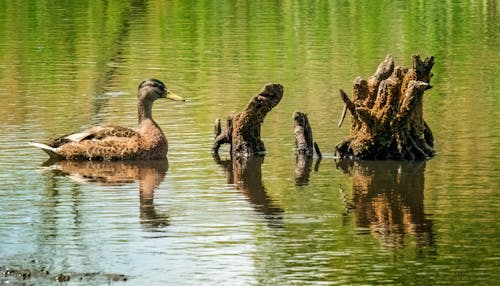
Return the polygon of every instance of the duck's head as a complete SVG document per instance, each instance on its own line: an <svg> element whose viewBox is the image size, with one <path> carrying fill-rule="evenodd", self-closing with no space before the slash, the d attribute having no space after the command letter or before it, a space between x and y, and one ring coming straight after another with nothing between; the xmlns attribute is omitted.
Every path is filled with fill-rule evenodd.
<svg viewBox="0 0 500 286"><path fill-rule="evenodd" d="M159 98L166 98L177 101L184 101L184 99L168 90L163 82L157 79L146 79L139 84L138 91L138 96L139 100L145 100L147 99L153 101Z"/></svg>

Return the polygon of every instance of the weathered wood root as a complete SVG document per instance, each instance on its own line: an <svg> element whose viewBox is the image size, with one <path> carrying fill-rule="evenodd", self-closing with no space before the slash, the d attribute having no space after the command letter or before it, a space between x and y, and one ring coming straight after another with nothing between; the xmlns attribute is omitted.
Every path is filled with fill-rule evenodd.
<svg viewBox="0 0 500 286"><path fill-rule="evenodd" d="M278 84L266 84L260 92L250 100L246 107L239 113L228 117L226 125L223 129L219 118L215 125L215 140L212 149L212 154L217 154L219 149L222 144L231 144L231 149L230 153L232 157L244 157L261 156L265 154L265 149L264 144L260 137L260 132L261 126L267 113L279 103L283 95L284 90L282 85Z"/></svg>
<svg viewBox="0 0 500 286"><path fill-rule="evenodd" d="M293 115L294 124L295 146L295 151L296 155L303 155L312 157L315 150L318 157L322 157L319 147L317 143L313 141L312 129L311 127L306 113L296 111Z"/></svg>
<svg viewBox="0 0 500 286"><path fill-rule="evenodd" d="M339 122L339 127L341 126L347 110L351 113L351 121L350 136L337 144L336 152L341 158L376 159L389 159L420 160L429 158L434 156L432 132L423 118L423 97L424 91L430 89L431 70L434 63L434 57L423 60L417 55L413 56L413 67L409 69L400 66L396 66L391 55L388 55L384 61L378 67L374 75L367 80L360 77L355 78L352 99L341 89L340 96L345 105L343 113Z"/></svg>
<svg viewBox="0 0 500 286"><path fill-rule="evenodd" d="M308 184L310 171L311 171L314 151L316 152L318 159L315 168L318 168L322 156L318 144L313 141L312 129L311 127L306 113L296 111L293 115L294 126L295 144L296 163L295 174L296 185L304 185Z"/></svg>
<svg viewBox="0 0 500 286"><path fill-rule="evenodd" d="M313 145L312 130L309 123L308 119L307 114L297 111L293 115L294 124L295 146L295 151L297 155L313 156Z"/></svg>

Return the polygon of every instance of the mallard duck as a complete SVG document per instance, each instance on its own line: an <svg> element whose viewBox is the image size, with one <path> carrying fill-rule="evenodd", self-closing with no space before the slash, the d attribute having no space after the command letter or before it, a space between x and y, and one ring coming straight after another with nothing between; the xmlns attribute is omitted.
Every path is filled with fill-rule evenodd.
<svg viewBox="0 0 500 286"><path fill-rule="evenodd" d="M152 110L153 102L160 98L166 98L174 100L185 100L181 97L176 95L169 91L161 81L156 79L147 79L140 83L137 94L138 98L138 114L139 124L137 129L133 129L117 126L95 126L77 133L62 136L47 144L30 142L30 145L38 147L50 155L51 158L62 160L148 160L165 159L168 151L168 143L164 134L161 129L152 117Z"/></svg>

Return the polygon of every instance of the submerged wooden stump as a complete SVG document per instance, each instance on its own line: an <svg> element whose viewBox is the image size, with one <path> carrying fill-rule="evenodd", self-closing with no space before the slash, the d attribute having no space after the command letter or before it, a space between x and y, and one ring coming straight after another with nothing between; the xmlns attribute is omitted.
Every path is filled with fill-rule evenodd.
<svg viewBox="0 0 500 286"><path fill-rule="evenodd" d="M296 111L293 115L295 142L296 165L295 168L295 175L296 185L307 185L309 181L309 177L312 165L314 151L316 151L318 158L314 169L317 170L321 161L322 155L318 146L313 140L312 130L306 113Z"/></svg>
<svg viewBox="0 0 500 286"><path fill-rule="evenodd" d="M310 157L314 156L313 155L313 143L312 130L310 126L307 114L297 111L293 115L294 124L295 146L295 152L297 156L302 155Z"/></svg>
<svg viewBox="0 0 500 286"><path fill-rule="evenodd" d="M355 79L352 99L341 89L340 95L345 104L344 112L338 126L341 126L347 110L352 114L350 136L336 145L336 153L342 158L373 159L420 160L427 159L435 155L432 132L423 118L423 92L431 88L430 81L432 75L431 70L434 63L434 56L423 60L417 55L412 57L413 65L411 69L395 65L392 55L388 55L384 61L380 64L374 75L367 80L360 77Z"/></svg>
<svg viewBox="0 0 500 286"><path fill-rule="evenodd" d="M318 157L322 157L321 153L318 146L316 142L313 141L312 129L311 127L306 113L296 111L293 115L294 124L295 146L295 152L297 156L302 156L312 157L314 153L313 148L316 153Z"/></svg>
<svg viewBox="0 0 500 286"><path fill-rule="evenodd" d="M243 110L235 115L230 116L227 120L226 126L222 129L220 119L217 119L215 127L215 141L212 148L212 153L217 154L221 145L226 143L231 145L231 150L230 152L232 157L244 157L261 156L265 154L265 149L264 144L260 137L260 129L265 117L269 111L279 103L283 95L283 86L279 84L266 84L263 88L257 95L252 98Z"/></svg>

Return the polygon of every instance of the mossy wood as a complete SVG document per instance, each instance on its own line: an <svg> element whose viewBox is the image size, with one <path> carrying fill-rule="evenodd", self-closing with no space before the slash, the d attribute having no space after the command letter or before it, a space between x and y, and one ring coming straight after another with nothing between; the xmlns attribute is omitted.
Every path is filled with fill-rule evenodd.
<svg viewBox="0 0 500 286"><path fill-rule="evenodd" d="M223 129L219 118L215 125L215 140L212 149L212 153L217 154L219 149L222 144L231 144L231 150L230 152L232 157L242 157L263 156L265 152L264 144L260 137L261 126L267 113L279 103L283 95L283 86L279 84L266 84L263 88L257 95L253 97L242 111L234 115L228 117L226 125Z"/></svg>
<svg viewBox="0 0 500 286"><path fill-rule="evenodd" d="M432 132L423 118L423 92L431 88L430 81L432 75L431 70L434 63L434 56L423 60L417 55L412 57L413 65L410 69L400 66L396 66L391 55L388 55L379 66L374 75L367 80L360 77L355 79L352 100L342 89L339 94L346 105L339 124L341 126L347 110L351 113L350 135L336 145L336 154L342 158L414 160L424 160L435 156Z"/></svg>

